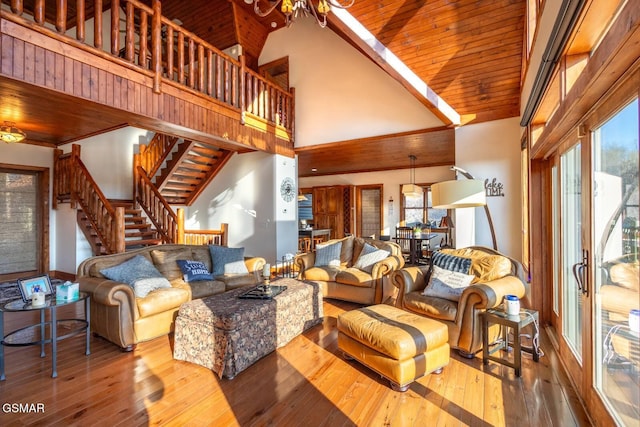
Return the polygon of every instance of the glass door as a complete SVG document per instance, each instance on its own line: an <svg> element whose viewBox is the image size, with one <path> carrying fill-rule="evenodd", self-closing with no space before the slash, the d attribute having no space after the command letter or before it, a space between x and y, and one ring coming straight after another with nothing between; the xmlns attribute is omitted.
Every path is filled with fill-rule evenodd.
<svg viewBox="0 0 640 427"><path fill-rule="evenodd" d="M620 426L637 426L640 418L640 323L640 303L638 262L640 218L638 184L639 177L638 114L638 100L637 98L592 131L593 217L593 241L595 258L594 273L594 291L595 295L593 356L594 386L608 411Z"/></svg>
<svg viewBox="0 0 640 427"><path fill-rule="evenodd" d="M582 174L583 156L582 143L577 143L560 155L559 168L559 180L554 181L560 188L554 188L554 194L558 194L559 207L557 211L559 228L557 235L560 259L558 263L559 269L557 278L559 289L559 318L556 323L559 330L559 349L563 358L567 363L567 367L576 384L582 384L583 378L583 355L586 287L584 261L585 251L583 226L584 222Z"/></svg>

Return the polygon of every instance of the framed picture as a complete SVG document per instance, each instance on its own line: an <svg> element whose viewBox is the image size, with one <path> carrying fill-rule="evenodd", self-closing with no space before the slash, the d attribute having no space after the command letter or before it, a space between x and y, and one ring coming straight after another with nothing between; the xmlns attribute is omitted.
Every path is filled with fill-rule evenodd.
<svg viewBox="0 0 640 427"><path fill-rule="evenodd" d="M43 275L35 276L30 278L18 279L18 286L22 296L23 301L27 302L31 301L32 295L35 292L42 292L46 295L52 294L52 287L50 279L47 273Z"/></svg>

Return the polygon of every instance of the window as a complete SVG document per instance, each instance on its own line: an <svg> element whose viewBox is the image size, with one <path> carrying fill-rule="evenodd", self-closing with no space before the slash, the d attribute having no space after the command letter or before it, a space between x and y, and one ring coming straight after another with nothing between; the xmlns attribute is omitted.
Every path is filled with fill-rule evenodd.
<svg viewBox="0 0 640 427"><path fill-rule="evenodd" d="M411 226L418 224L429 224L434 227L439 227L443 217L448 215L447 209L436 209L432 208L430 184L418 184L423 190L421 197L405 197L403 194L401 201L401 207L400 220L402 225Z"/></svg>
<svg viewBox="0 0 640 427"><path fill-rule="evenodd" d="M45 232L48 228L48 215L45 215L46 209L45 201L49 199L48 169L43 168L15 167L10 165L0 164L0 210L3 220L3 227L0 227L0 281L12 279L45 271L48 260L48 236Z"/></svg>

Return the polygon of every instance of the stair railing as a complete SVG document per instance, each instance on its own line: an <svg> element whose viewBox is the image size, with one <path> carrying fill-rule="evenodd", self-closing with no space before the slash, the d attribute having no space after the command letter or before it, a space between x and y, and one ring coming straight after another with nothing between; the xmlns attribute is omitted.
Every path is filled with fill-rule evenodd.
<svg viewBox="0 0 640 427"><path fill-rule="evenodd" d="M134 202L138 204L145 212L150 220L154 225L163 243L180 243L178 240L178 230L184 226L178 226L178 219L176 214L160 193L147 175L142 167L136 162L134 166Z"/></svg>
<svg viewBox="0 0 640 427"><path fill-rule="evenodd" d="M148 177L152 179L170 154L180 138L160 133L156 133L148 145L140 145L140 165L145 171Z"/></svg>

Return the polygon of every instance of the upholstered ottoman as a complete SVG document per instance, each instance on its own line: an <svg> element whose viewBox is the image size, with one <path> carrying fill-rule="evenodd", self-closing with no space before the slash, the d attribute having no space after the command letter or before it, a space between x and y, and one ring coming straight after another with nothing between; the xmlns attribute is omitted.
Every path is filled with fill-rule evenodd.
<svg viewBox="0 0 640 427"><path fill-rule="evenodd" d="M338 345L347 359L353 358L388 379L394 391L406 391L413 381L429 373L441 373L443 368L449 361L448 331L446 325L438 321L410 313L389 305L380 304L351 311L339 315L337 320L338 334Z"/></svg>
<svg viewBox="0 0 640 427"><path fill-rule="evenodd" d="M231 379L261 358L286 344L306 330L323 321L322 294L317 284L286 278L271 282L273 285L286 286L286 290L269 300L241 299L237 297L251 288L240 288L182 304L175 322L174 347L174 359L195 363L213 370L220 377Z"/></svg>

